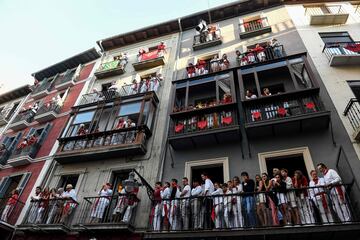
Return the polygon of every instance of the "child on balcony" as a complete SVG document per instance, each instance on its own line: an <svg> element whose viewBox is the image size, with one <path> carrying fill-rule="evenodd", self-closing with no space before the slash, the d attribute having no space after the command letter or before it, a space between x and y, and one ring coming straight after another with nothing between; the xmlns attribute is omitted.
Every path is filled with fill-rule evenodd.
<svg viewBox="0 0 360 240"><path fill-rule="evenodd" d="M221 70L225 70L229 68L230 64L229 60L228 59L226 54L223 54L221 61L221 62L220 66Z"/></svg>
<svg viewBox="0 0 360 240"><path fill-rule="evenodd" d="M7 200L6 205L2 213L1 217L1 221L7 222L8 218L10 215L12 211L16 205L18 200L19 195L19 191L17 189L13 189L11 193L11 197Z"/></svg>
<svg viewBox="0 0 360 240"><path fill-rule="evenodd" d="M186 66L187 76L189 78L195 77L196 74L196 70L194 65L192 64L194 63L189 63L187 68Z"/></svg>

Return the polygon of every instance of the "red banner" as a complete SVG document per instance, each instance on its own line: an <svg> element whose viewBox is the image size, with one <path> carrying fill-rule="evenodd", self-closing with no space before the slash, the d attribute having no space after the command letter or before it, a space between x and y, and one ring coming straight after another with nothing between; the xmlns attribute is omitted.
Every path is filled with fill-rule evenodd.
<svg viewBox="0 0 360 240"><path fill-rule="evenodd" d="M144 61L157 58L158 56L158 51L156 50L154 51L153 51L142 54L141 59L141 61Z"/></svg>

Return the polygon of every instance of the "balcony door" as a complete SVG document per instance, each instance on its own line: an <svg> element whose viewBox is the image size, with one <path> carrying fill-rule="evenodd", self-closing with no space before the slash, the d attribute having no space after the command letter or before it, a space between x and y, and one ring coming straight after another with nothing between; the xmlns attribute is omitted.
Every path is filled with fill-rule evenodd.
<svg viewBox="0 0 360 240"><path fill-rule="evenodd" d="M228 159L229 158L225 157L223 158L209 159L193 161L189 161L185 163L185 172L184 176L185 176L189 179L191 183L195 180L202 182L201 175L203 172L207 173L212 182L224 183L226 181L230 180L229 167Z"/></svg>
<svg viewBox="0 0 360 240"><path fill-rule="evenodd" d="M272 171L274 167L280 169L284 168L288 170L289 177L293 177L296 170L300 170L303 174L309 181L310 175L309 175L310 171L316 169L312 161L309 149L306 147L302 147L300 148L289 149L276 151L271 152L259 153L259 157L260 169L261 173L265 172L272 176Z"/></svg>

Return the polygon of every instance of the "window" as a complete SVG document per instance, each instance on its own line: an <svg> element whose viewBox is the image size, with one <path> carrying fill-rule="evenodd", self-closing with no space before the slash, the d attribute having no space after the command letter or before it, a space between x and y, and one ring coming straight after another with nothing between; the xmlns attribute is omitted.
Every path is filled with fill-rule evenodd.
<svg viewBox="0 0 360 240"><path fill-rule="evenodd" d="M73 189L75 189L79 178L79 175L77 174L73 174L69 175L62 175L59 181L57 188L63 188L65 189L67 184L71 184L73 187Z"/></svg>
<svg viewBox="0 0 360 240"><path fill-rule="evenodd" d="M113 189L114 193L118 192L120 193L123 188L123 181L127 179L128 179L130 171L131 170L123 170L121 171L113 172L112 181Z"/></svg>
<svg viewBox="0 0 360 240"><path fill-rule="evenodd" d="M353 93L358 100L360 99L360 80L353 80L351 81L347 81L347 82Z"/></svg>
<svg viewBox="0 0 360 240"><path fill-rule="evenodd" d="M141 102L136 102L132 103L129 103L121 105L118 114L114 123L114 127L118 122L118 120L122 118L124 120L131 119L133 123L137 124L139 119L141 106Z"/></svg>
<svg viewBox="0 0 360 240"><path fill-rule="evenodd" d="M15 175L11 176L3 177L0 182L0 198L6 197L10 196L12 190L17 189L19 190L19 194L21 194L27 183L31 175L31 173L23 173L25 174ZM2 206L1 204L0 202L0 206Z"/></svg>
<svg viewBox="0 0 360 240"><path fill-rule="evenodd" d="M353 42L353 40L349 34L348 32L324 32L319 34L324 43L340 43L349 42Z"/></svg>
<svg viewBox="0 0 360 240"><path fill-rule="evenodd" d="M78 113L75 117L74 115L74 119L67 133L67 136L76 136L77 134L77 132L81 124L84 124L85 128L85 129L89 129L93 118L95 113L95 111L90 111L88 112L84 112Z"/></svg>
<svg viewBox="0 0 360 240"><path fill-rule="evenodd" d="M9 120L12 116L18 107L20 103L21 102L16 102L18 103L15 103L7 115L6 118Z"/></svg>

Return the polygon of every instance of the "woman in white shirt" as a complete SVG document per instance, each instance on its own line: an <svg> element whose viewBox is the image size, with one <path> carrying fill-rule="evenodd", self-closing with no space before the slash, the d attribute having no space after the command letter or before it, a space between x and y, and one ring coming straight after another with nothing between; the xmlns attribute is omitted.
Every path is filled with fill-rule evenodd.
<svg viewBox="0 0 360 240"><path fill-rule="evenodd" d="M99 197L97 198L96 199L93 206L92 207L91 218L91 222L100 222L104 216L104 213L110 202L113 192L111 189L111 185L110 183L106 183L102 188L98 194L99 194Z"/></svg>

